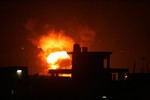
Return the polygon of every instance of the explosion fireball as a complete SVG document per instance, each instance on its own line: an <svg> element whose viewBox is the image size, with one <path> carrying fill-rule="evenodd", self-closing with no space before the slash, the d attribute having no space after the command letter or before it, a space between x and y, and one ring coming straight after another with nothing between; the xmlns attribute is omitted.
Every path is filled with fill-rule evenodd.
<svg viewBox="0 0 150 100"><path fill-rule="evenodd" d="M50 54L47 58L47 62L51 65L51 69L56 69L60 68L59 64L60 62L58 61L67 59L70 60L71 59L69 55L68 55L66 51L57 51L59 52L54 52Z"/></svg>
<svg viewBox="0 0 150 100"><path fill-rule="evenodd" d="M71 69L71 59L70 55L67 54L67 51L72 51L72 46L74 43L74 41L69 37L65 36L63 31L58 32L52 31L50 31L47 35L43 35L39 40L39 44L38 48L41 48L42 50L42 51L39 55L39 56L42 60L42 64L43 62L44 66L46 66L45 70L45 74L49 72L47 71L50 69Z"/></svg>
<svg viewBox="0 0 150 100"><path fill-rule="evenodd" d="M59 23L59 26L51 24L42 24L35 20L31 19L30 19L27 24L26 27L30 34L29 35L29 39L32 43L37 48L36 51L37 57L35 63L36 61L37 70L34 72L38 72L40 74L45 75L49 75L48 71L51 69L55 70L60 69L72 69L71 60L71 55L68 55L67 52L72 52L73 47L72 49L73 44L78 43L82 46L82 45L90 47L90 46L94 39L93 39L95 36L95 32L92 30L86 25L80 21L79 23L78 20L70 19L72 20L67 20L63 23ZM62 28L59 28L60 27Z"/></svg>

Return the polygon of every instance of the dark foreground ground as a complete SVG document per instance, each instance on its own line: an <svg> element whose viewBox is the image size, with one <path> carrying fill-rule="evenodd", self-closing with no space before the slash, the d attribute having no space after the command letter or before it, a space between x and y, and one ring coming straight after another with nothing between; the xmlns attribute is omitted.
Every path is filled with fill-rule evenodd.
<svg viewBox="0 0 150 100"><path fill-rule="evenodd" d="M4 100L8 99L11 100L46 100L44 99L51 100L104 100L102 99L109 100L149 100L150 98L150 92L149 94L150 88L150 83L148 79L129 80L123 81L106 81L102 82L90 81L77 80L73 80L69 78L59 78L41 77L31 77L26 79L10 80L3 79L1 80L0 89L0 95L3 99Z"/></svg>

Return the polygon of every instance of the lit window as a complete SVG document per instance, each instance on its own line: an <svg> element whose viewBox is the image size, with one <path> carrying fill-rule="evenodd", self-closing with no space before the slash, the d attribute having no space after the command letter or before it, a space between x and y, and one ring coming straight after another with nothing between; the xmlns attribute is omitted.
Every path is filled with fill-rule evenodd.
<svg viewBox="0 0 150 100"><path fill-rule="evenodd" d="M108 97L106 96L102 96L103 99L106 99Z"/></svg>
<svg viewBox="0 0 150 100"><path fill-rule="evenodd" d="M17 70L17 74L21 74L22 72L22 70Z"/></svg>
<svg viewBox="0 0 150 100"><path fill-rule="evenodd" d="M17 70L16 72L19 78L21 78L22 74L22 70Z"/></svg>
<svg viewBox="0 0 150 100"><path fill-rule="evenodd" d="M125 74L125 81L128 77L127 74L126 76Z"/></svg>
<svg viewBox="0 0 150 100"><path fill-rule="evenodd" d="M17 70L17 73L21 73L23 71L21 70Z"/></svg>

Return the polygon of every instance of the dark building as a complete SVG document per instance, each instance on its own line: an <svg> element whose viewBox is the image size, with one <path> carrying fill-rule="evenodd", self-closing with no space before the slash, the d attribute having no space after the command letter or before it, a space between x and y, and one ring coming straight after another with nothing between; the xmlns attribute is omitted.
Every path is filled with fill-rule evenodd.
<svg viewBox="0 0 150 100"><path fill-rule="evenodd" d="M22 79L29 77L28 76L28 68L25 66L1 66L0 69L0 79L3 80L1 79L9 80Z"/></svg>
<svg viewBox="0 0 150 100"><path fill-rule="evenodd" d="M66 74L71 73L72 75L72 79L75 80L92 81L97 81L112 80L125 80L127 76L128 72L128 69L111 68L110 65L110 57L112 53L113 52L89 52L87 47L80 47L80 45L78 44L74 44L73 48L73 52L69 52L67 53L72 55L72 68L71 70L69 69L50 70L49 69L49 73L53 76L57 77L59 76L58 74L64 73Z"/></svg>
<svg viewBox="0 0 150 100"><path fill-rule="evenodd" d="M107 64L106 68L110 68L110 55L113 53L109 52L88 52L87 48L83 47L82 49L79 45L80 44L76 44L75 43L74 48L72 55L72 78L79 79L87 79L85 80L92 79L102 79L103 76L104 78L104 60L108 61L107 62Z"/></svg>
<svg viewBox="0 0 150 100"><path fill-rule="evenodd" d="M18 96L25 95L25 92L26 94L28 89L27 86L28 82L25 80L28 80L28 68L25 66L1 66L0 69L0 91L1 89L0 93L0 97L2 97L8 100L9 99L14 99L10 97L13 97ZM23 91L27 90L26 91L26 92Z"/></svg>
<svg viewBox="0 0 150 100"><path fill-rule="evenodd" d="M68 52L68 54L71 54L72 60L72 69L65 69L53 70L49 70L49 72L54 78L59 80L59 78L60 78L58 74L62 74L62 73L66 74L71 73L72 75L72 77L67 79L71 81L70 87L71 85L73 95L77 95L81 98L80 94L81 95L85 97L92 97L103 96L103 94L112 94L115 89L117 89L118 86L119 85L114 83L117 81L121 82L126 80L127 78L128 73L128 69L111 68L110 63L110 57L112 53L113 52L89 52L87 47L80 47L80 45L78 44L74 44L73 48L73 52ZM123 90L121 91L125 91L125 89L120 87L118 91L120 91L121 88ZM124 87L123 84L121 85ZM69 86L68 84L67 88ZM113 90L112 88L113 86ZM113 80L115 81L112 81Z"/></svg>
<svg viewBox="0 0 150 100"><path fill-rule="evenodd" d="M139 99L143 100L143 98L149 98L149 96L148 92L143 92L146 90L150 90L150 85L149 87L150 82L147 81L150 75L148 74L132 74L128 73L128 69L116 68L111 68L110 63L110 57L112 53L113 52L94 52L88 51L87 47L82 47L81 48L79 44L74 44L73 51L74 52L69 52L67 53L72 55L72 69L67 69L49 70L50 75L52 76L40 76L38 75L28 76L28 71L26 66L12 66L0 67L0 77L1 81L0 88L1 89L0 96L4 96L13 99L17 100L24 99L26 100L31 99L35 100L36 99L41 100L45 99L54 100L63 100L61 99L70 100L84 100L88 99L95 100L103 100L101 99L110 100L133 100L138 98ZM72 74L72 77L59 77L59 74ZM142 80L144 76L146 79ZM144 96L140 94L145 93Z"/></svg>

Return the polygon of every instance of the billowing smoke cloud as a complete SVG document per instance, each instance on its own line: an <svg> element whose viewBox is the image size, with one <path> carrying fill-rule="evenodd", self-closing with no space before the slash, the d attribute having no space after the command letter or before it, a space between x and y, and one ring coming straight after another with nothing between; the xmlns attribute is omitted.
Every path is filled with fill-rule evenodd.
<svg viewBox="0 0 150 100"><path fill-rule="evenodd" d="M32 19L28 20L26 27L29 32L29 36L28 36L30 40L31 40L33 44L38 46L39 44L38 45L39 40L42 36L47 35L51 32L49 31L53 31L54 34L58 35L58 37L60 37L59 35L63 35L68 37L74 40L75 43L78 43L82 45L82 46L86 46L90 47L92 44L95 37L95 32L90 28L89 27L89 26L84 24L84 22L81 22L76 19L72 18L74 19L70 19L65 21L58 24L54 23L55 24L47 23L49 24L45 23L40 23L40 21L37 21Z"/></svg>
<svg viewBox="0 0 150 100"><path fill-rule="evenodd" d="M69 20L63 23L55 24L57 23L53 24L49 23L50 24L44 23L39 22L41 21L35 21L37 20L30 19L27 24L26 27L29 33L28 38L32 43L33 45L37 47L37 49L40 49L40 51L37 55L40 60L38 61L37 62L38 65L43 66L41 67L46 69L44 70L47 70L47 66L49 66L47 62L46 61L47 56L52 52L64 50L67 51L72 51L72 48L74 43L78 43L82 46L87 46L89 47L92 43L95 36L95 35L94 31L90 29L87 25L85 25L82 23L78 21L73 19L74 20ZM59 64L62 65L62 63ZM64 64L63 66L65 66Z"/></svg>
<svg viewBox="0 0 150 100"><path fill-rule="evenodd" d="M64 26L64 30L66 31L67 35L68 35L75 40L75 42L80 44L82 46L86 46L90 47L92 44L95 36L95 32L90 28L89 29L88 25L85 25L85 24L81 22L76 19L71 19L73 20L70 20L65 23L64 23L62 27Z"/></svg>

